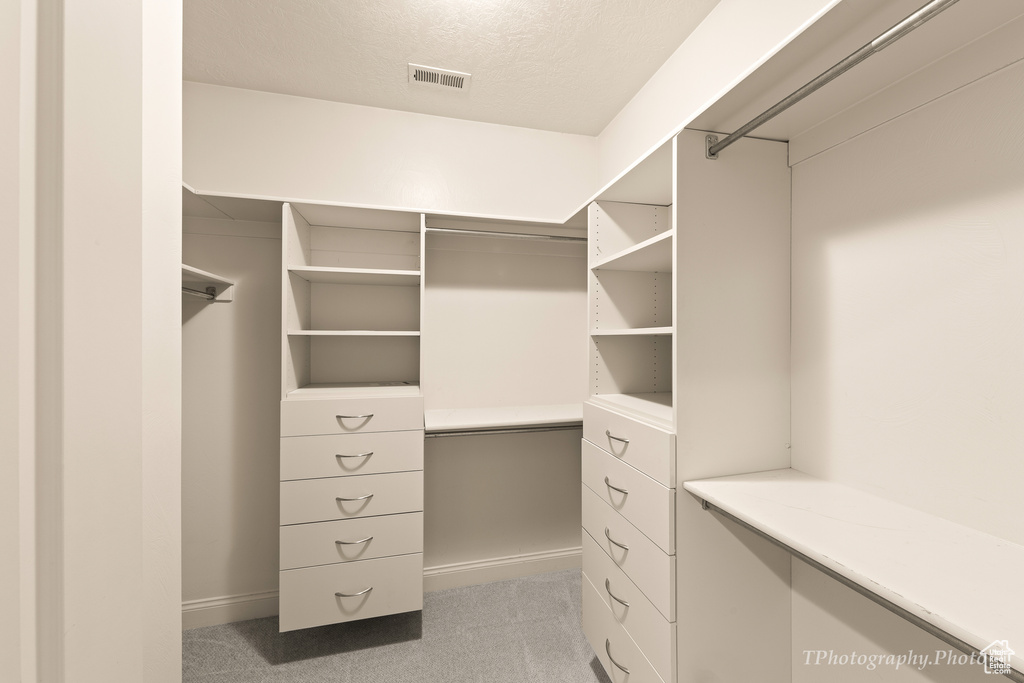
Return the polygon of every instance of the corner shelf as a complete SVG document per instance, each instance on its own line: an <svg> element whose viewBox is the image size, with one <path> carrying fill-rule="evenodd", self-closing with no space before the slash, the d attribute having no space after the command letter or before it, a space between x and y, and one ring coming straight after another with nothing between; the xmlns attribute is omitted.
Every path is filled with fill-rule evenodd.
<svg viewBox="0 0 1024 683"><path fill-rule="evenodd" d="M673 231L670 230L650 238L631 247L597 260L589 267L593 270L615 270L672 273L672 243Z"/></svg>
<svg viewBox="0 0 1024 683"><path fill-rule="evenodd" d="M417 270L403 270L302 266L288 267L288 272L293 274L311 283L392 286L416 286L420 284L421 273Z"/></svg>
<svg viewBox="0 0 1024 683"><path fill-rule="evenodd" d="M182 263L181 268L181 276L183 293L202 297L213 302L232 302L235 282L214 274Z"/></svg>
<svg viewBox="0 0 1024 683"><path fill-rule="evenodd" d="M1020 589L1020 577L1024 576L1024 547L900 504L836 483L818 479L791 468L756 473L686 482L684 488L719 511L811 562L876 601L950 643L949 636L980 652L997 641L1024 643L1024 593ZM1024 671L1024 652L1017 652L1009 661L1018 674Z"/></svg>

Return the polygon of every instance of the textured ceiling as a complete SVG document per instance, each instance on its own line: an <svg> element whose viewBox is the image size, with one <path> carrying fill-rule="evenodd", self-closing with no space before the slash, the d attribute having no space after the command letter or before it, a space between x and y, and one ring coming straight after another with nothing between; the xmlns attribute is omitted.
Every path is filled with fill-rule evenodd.
<svg viewBox="0 0 1024 683"><path fill-rule="evenodd" d="M184 78L188 80L356 104L562 132L597 135L716 5L719 0L185 0ZM468 92L446 92L409 85L407 78L407 62L472 73L472 85Z"/></svg>

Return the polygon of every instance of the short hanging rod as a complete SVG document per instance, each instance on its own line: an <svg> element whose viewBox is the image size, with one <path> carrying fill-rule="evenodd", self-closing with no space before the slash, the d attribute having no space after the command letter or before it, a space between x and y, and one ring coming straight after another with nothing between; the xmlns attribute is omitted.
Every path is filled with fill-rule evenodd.
<svg viewBox="0 0 1024 683"><path fill-rule="evenodd" d="M784 111L874 54L903 37L958 1L959 0L933 0L862 47L837 63L750 121L719 142L716 136L709 136L705 155L710 159L716 159L719 152Z"/></svg>
<svg viewBox="0 0 1024 683"><path fill-rule="evenodd" d="M207 288L207 291L202 291L182 286L182 293L192 296L200 297L211 301L216 299L215 287Z"/></svg>

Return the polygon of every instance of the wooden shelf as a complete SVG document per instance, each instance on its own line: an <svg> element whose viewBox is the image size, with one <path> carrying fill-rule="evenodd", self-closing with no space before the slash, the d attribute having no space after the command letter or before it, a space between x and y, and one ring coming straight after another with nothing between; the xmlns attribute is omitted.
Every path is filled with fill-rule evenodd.
<svg viewBox="0 0 1024 683"><path fill-rule="evenodd" d="M672 431L674 427L672 392L658 392L656 393L621 394L597 394L590 396L589 401L596 405L600 405L617 410L654 425Z"/></svg>
<svg viewBox="0 0 1024 683"><path fill-rule="evenodd" d="M424 421L426 432L468 431L539 426L582 425L582 402L572 404L477 408L447 409L435 409L425 411Z"/></svg>
<svg viewBox="0 0 1024 683"><path fill-rule="evenodd" d="M409 331L405 330L395 331L365 330L288 330L288 336L311 336L352 337L356 336L363 337L418 337L421 333L418 331Z"/></svg>
<svg viewBox="0 0 1024 683"><path fill-rule="evenodd" d="M594 262L591 266L591 270L615 270L672 273L672 236L674 232L670 231L657 235L622 251L604 257Z"/></svg>
<svg viewBox="0 0 1024 683"><path fill-rule="evenodd" d="M398 270L345 268L302 266L304 267L289 267L288 271L311 283L399 286L419 286L421 275L420 271L412 270Z"/></svg>
<svg viewBox="0 0 1024 683"><path fill-rule="evenodd" d="M306 385L298 388L288 393L286 399L293 400L322 399L354 397L421 397L420 385L414 383L404 382L381 382L379 383L323 383Z"/></svg>
<svg viewBox="0 0 1024 683"><path fill-rule="evenodd" d="M669 336L673 334L673 327L630 328L603 330L592 330L589 335L593 336Z"/></svg>
<svg viewBox="0 0 1024 683"><path fill-rule="evenodd" d="M233 300L234 282L220 276L182 263L181 270L182 287L195 292L208 292L211 297L209 300L215 302L229 302Z"/></svg>
<svg viewBox="0 0 1024 683"><path fill-rule="evenodd" d="M894 502L840 484L817 479L796 470L784 469L751 474L685 482L685 489L775 541L912 615L917 619L981 651L997 640L1024 644L1024 591L1020 589L1024 568L1024 547ZM1018 646L1010 666L1024 673L1024 648Z"/></svg>

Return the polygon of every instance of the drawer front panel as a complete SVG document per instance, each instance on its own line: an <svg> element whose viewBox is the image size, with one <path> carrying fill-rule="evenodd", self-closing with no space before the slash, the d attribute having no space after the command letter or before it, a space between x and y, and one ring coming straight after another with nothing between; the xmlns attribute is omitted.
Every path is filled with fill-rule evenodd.
<svg viewBox="0 0 1024 683"><path fill-rule="evenodd" d="M584 529L610 558L637 586L668 621L675 621L675 556L666 555L663 551L628 521L603 501L584 484L582 490L582 517ZM629 547L623 548L615 543Z"/></svg>
<svg viewBox="0 0 1024 683"><path fill-rule="evenodd" d="M611 454L584 440L582 447L582 481L598 496L632 523L667 554L675 554L675 489L667 488L641 472L624 463Z"/></svg>
<svg viewBox="0 0 1024 683"><path fill-rule="evenodd" d="M383 557L423 552L423 512L284 526L280 530L280 570L292 569L343 562L361 561Z"/></svg>
<svg viewBox="0 0 1024 683"><path fill-rule="evenodd" d="M423 472L404 472L399 473L288 481L280 483L280 521L282 525L423 511ZM338 497L351 500L338 501Z"/></svg>
<svg viewBox="0 0 1024 683"><path fill-rule="evenodd" d="M667 622L664 617L612 560L603 552L594 539L584 532L583 539L583 572L598 593L615 620L621 624L661 677L667 681L675 681L676 624ZM615 599L628 603L628 607Z"/></svg>
<svg viewBox="0 0 1024 683"><path fill-rule="evenodd" d="M584 634L613 683L665 683L654 668L623 628L615 619L593 584L584 576L582 582L582 618ZM621 666L628 670L628 674L611 661L612 657Z"/></svg>
<svg viewBox="0 0 1024 683"><path fill-rule="evenodd" d="M288 437L281 439L280 475L282 480L292 480L419 470L423 470L423 431L399 431L394 432Z"/></svg>
<svg viewBox="0 0 1024 683"><path fill-rule="evenodd" d="M282 632L334 623L423 609L423 565L422 554L408 555L290 570L280 572L280 606L279 627ZM337 597L336 592L352 595L363 591L368 588L372 589L356 597Z"/></svg>
<svg viewBox="0 0 1024 683"><path fill-rule="evenodd" d="M423 399L419 397L360 397L356 398L286 400L281 402L281 436L294 436L411 430L423 430Z"/></svg>
<svg viewBox="0 0 1024 683"><path fill-rule="evenodd" d="M664 486L671 488L675 487L674 435L669 432L589 403L583 403L584 438L624 462L643 472Z"/></svg>

